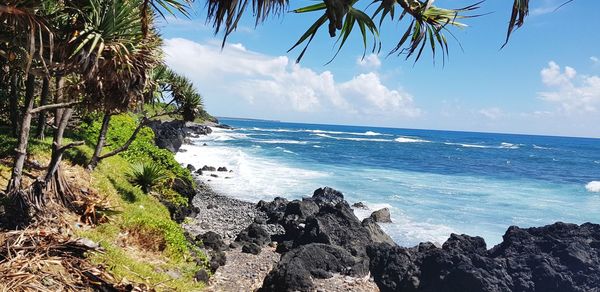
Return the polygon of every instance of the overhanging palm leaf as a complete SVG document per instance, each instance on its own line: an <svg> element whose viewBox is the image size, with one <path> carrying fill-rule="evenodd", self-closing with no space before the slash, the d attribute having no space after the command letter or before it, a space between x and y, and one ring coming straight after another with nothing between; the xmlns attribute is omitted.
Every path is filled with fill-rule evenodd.
<svg viewBox="0 0 600 292"><path fill-rule="evenodd" d="M415 62L419 59L428 42L435 60L436 46L440 46L444 60L448 53L448 43L444 31L452 34L448 29L448 25L459 28L466 27L466 25L457 21L459 19L470 18L480 16L478 15L466 15L463 14L478 9L480 2L461 8L455 9L449 9L439 8L432 5L433 1L429 0L425 3L418 1L401 1L399 4L404 10L399 19L401 21L406 14L410 14L413 18L409 26L395 47L391 50L389 54L406 54L407 59L416 53ZM383 1L381 5L386 5ZM381 10L385 12L385 7Z"/></svg>
<svg viewBox="0 0 600 292"><path fill-rule="evenodd" d="M506 46L508 42L512 32L521 27L524 23L524 21L527 16L529 12L529 0L514 0L511 16L509 22L508 29L505 42L502 46L502 48Z"/></svg>
<svg viewBox="0 0 600 292"><path fill-rule="evenodd" d="M372 52L379 51L381 44L379 40L379 33L377 28L371 18L362 11L353 7L357 0L347 3L342 1L330 0L325 1L325 2L293 10L296 13L305 13L325 10L323 15L308 29L292 47L288 52L299 46L299 45L305 42L307 43L296 60L297 64L301 60L311 42L321 26L325 24L329 19L329 33L332 37L336 35L336 30L340 29L340 35L337 41L339 43L338 48L334 56L327 64L333 61L346 42L354 27L358 25L363 41L363 59L366 53L368 33L373 37L373 43Z"/></svg>
<svg viewBox="0 0 600 292"><path fill-rule="evenodd" d="M207 22L211 22L215 30L215 34L220 32L224 25L224 36L222 45L224 46L226 39L237 27L238 23L248 6L248 0L207 0ZM256 24L258 24L266 19L270 14L280 14L284 11L288 4L288 0L251 0L252 8Z"/></svg>
<svg viewBox="0 0 600 292"><path fill-rule="evenodd" d="M160 14L164 19L165 17L163 10L167 12L172 15L176 15L177 12L189 18L190 15L189 12L190 7L193 0L185 0L181 1L175 0L143 0L143 1L140 7L141 19L141 26L143 35L146 36L148 33L151 21L150 12L150 7L152 7L155 12Z"/></svg>

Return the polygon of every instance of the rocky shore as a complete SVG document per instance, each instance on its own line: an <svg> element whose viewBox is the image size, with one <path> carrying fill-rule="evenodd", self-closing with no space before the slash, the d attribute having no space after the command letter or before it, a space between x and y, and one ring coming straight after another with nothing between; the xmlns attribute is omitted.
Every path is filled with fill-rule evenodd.
<svg viewBox="0 0 600 292"><path fill-rule="evenodd" d="M208 281L208 291L600 291L600 225L588 223L580 225L561 223L535 228L509 227L501 243L489 249L481 237L453 234L441 247L428 242L414 247L400 247L379 227L377 222L389 222L389 210L378 210L369 217L361 221L355 216L352 208L340 192L327 187L318 189L309 197L290 201L284 198L253 203L237 200L214 192L203 181L204 176L198 175L198 191L193 201L195 220L187 220L184 226L191 236L208 254L213 276L199 275L199 279ZM354 208L365 208L361 204L355 203Z"/></svg>

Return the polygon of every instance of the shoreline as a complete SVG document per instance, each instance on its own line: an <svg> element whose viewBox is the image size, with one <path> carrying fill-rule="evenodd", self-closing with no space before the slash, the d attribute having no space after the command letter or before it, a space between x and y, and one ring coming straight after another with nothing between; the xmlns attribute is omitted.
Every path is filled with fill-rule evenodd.
<svg viewBox="0 0 600 292"><path fill-rule="evenodd" d="M183 224L187 231L204 239L212 232L216 233L222 247L206 253L212 258L228 258L214 269L214 275L209 281L208 291L236 290L259 291L392 291L406 289L419 290L424 287L452 287L469 283L467 290L484 291L510 290L559 291L558 287L575 288L593 287L600 284L600 271L578 276L574 274L581 262L597 264L589 267L590 271L600 268L600 259L594 248L600 245L600 225L587 223L581 225L560 223L523 229L513 226L507 230L501 243L489 248L482 237L452 234L442 245L423 242L412 247L399 247L379 226L372 216L361 222L342 194L330 188L317 189L313 196L291 201L278 197L271 201L254 203L247 200L242 200L217 192L208 184L209 176L194 176L198 184L198 191L192 202L200 211L194 222ZM543 286L555 280L556 275L569 281L558 286ZM552 261L547 271L536 270L547 259ZM449 274L455 277L440 277L424 275L425 270L442 275ZM512 279L538 279L531 283L515 283ZM547 238L560 238L548 248ZM320 258L329 258L334 261L321 262ZM428 259L435 259L431 267ZM512 267L506 266L506 262L512 262ZM581 259L573 263L572 258Z"/></svg>

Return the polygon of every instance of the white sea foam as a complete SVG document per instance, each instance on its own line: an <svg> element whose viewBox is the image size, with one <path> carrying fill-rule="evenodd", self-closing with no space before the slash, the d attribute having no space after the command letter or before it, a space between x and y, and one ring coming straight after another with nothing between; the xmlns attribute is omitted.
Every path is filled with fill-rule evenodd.
<svg viewBox="0 0 600 292"><path fill-rule="evenodd" d="M318 136L320 137L333 139L338 140L343 140L358 141L377 142L390 142L393 140L386 139L368 138L364 138L344 137L337 137L325 134L319 133L315 134L312 135L316 136Z"/></svg>
<svg viewBox="0 0 600 292"><path fill-rule="evenodd" d="M590 192L600 192L600 181L592 181L585 185L586 190Z"/></svg>
<svg viewBox="0 0 600 292"><path fill-rule="evenodd" d="M280 140L274 139L272 140L253 140L253 142L269 144L299 144L304 145L309 143L307 141L289 140Z"/></svg>
<svg viewBox="0 0 600 292"><path fill-rule="evenodd" d="M271 129L252 127L254 128L242 128L241 130L259 131L264 132L279 132L296 133L300 132L325 134L344 135L372 136L377 136L384 135L389 136L389 134L384 134L372 131L360 132L333 131L323 130L315 129L317 130L309 129L300 129L296 130L288 129Z"/></svg>
<svg viewBox="0 0 600 292"><path fill-rule="evenodd" d="M544 149L548 150L549 149L553 149L548 147L539 146L535 144L534 144L532 145L534 149Z"/></svg>
<svg viewBox="0 0 600 292"><path fill-rule="evenodd" d="M514 144L505 142L502 142L500 146L500 148L509 149L518 149L519 147L519 145L518 144Z"/></svg>
<svg viewBox="0 0 600 292"><path fill-rule="evenodd" d="M208 142L221 142L240 139L247 139L248 137L246 134L237 132L231 130L216 128L212 128L213 130L210 135L202 135L198 137L192 139L193 141Z"/></svg>
<svg viewBox="0 0 600 292"><path fill-rule="evenodd" d="M494 148L491 146L481 145L477 144L473 144L457 143L446 142L443 144L448 145L455 145L467 148Z"/></svg>
<svg viewBox="0 0 600 292"><path fill-rule="evenodd" d="M200 168L204 165L219 167L224 166L233 171L217 178L208 177L204 180L218 192L226 194L236 198L255 202L262 199L271 199L277 196L288 196L290 190L300 190L310 181L328 176L328 173L293 166L281 161L256 155L253 151L262 151L258 149L241 149L225 146L209 146L183 145L184 152L179 152L175 155L178 162L193 164L196 168ZM280 147L280 151L287 152L284 148Z"/></svg>
<svg viewBox="0 0 600 292"><path fill-rule="evenodd" d="M430 142L430 141L417 138L411 137L399 137L395 139L394 140L394 141L402 143L426 143Z"/></svg>

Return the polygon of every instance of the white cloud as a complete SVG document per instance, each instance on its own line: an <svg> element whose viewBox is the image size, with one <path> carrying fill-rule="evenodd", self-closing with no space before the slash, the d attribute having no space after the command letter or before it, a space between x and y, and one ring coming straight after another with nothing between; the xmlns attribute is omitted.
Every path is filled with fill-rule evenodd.
<svg viewBox="0 0 600 292"><path fill-rule="evenodd" d="M356 64L365 69L378 69L381 65L381 61L378 56L378 55L374 54L370 54L362 58L362 56L357 58L356 60Z"/></svg>
<svg viewBox="0 0 600 292"><path fill-rule="evenodd" d="M495 107L490 107L492 108L484 108L479 110L478 113L489 119L495 120L503 116L504 115L503 111L499 108Z"/></svg>
<svg viewBox="0 0 600 292"><path fill-rule="evenodd" d="M591 56L590 59L594 65L598 65L600 64L600 60L599 58L595 56Z"/></svg>
<svg viewBox="0 0 600 292"><path fill-rule="evenodd" d="M560 6L566 2L563 0L541 0L543 1L539 1L539 6L535 7L534 8L530 10L530 15L535 16L542 15L555 12ZM534 2L538 4L538 1Z"/></svg>
<svg viewBox="0 0 600 292"><path fill-rule="evenodd" d="M539 93L539 97L544 100L558 104L563 111L567 114L597 112L600 105L600 77L596 76L590 76L578 74L574 68L567 66L562 71L560 66L553 61L548 63L548 67L542 69L540 73L543 83L552 91L548 91Z"/></svg>
<svg viewBox="0 0 600 292"><path fill-rule="evenodd" d="M399 89L391 89L382 84L380 77L374 72L357 75L349 81L337 82L333 73L329 71L317 72L309 68L296 64L285 56L271 56L257 53L247 49L241 44L229 44L221 51L220 43L212 42L201 44L185 39L176 38L165 40L164 49L166 56L166 63L175 70L191 78L205 96L205 100L208 105L222 108L237 107L242 114L262 116L252 110L282 114L307 114L320 115L333 113L350 121L355 114L381 115L390 117L411 118L419 115L420 111L413 103L413 97ZM378 60L376 56L368 62L375 64Z"/></svg>

